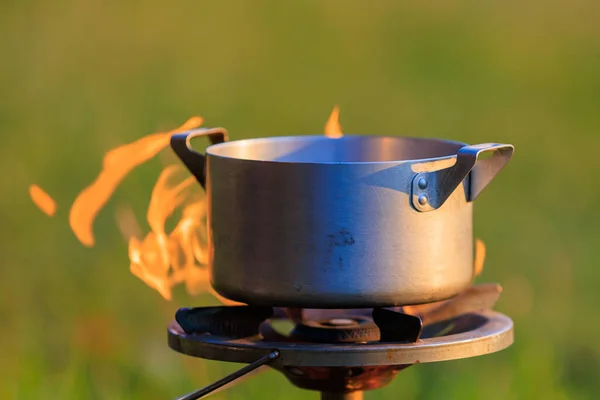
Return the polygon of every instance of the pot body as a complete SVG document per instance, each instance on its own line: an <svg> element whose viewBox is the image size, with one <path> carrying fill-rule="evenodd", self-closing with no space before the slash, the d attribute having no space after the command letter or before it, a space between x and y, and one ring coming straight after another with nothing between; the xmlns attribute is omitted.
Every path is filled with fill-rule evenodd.
<svg viewBox="0 0 600 400"><path fill-rule="evenodd" d="M314 308L363 308L425 303L452 297L470 285L473 272L473 249L471 187L470 169L455 185L442 203L438 203L440 178L434 171L452 170L457 164L457 155L465 144L439 140L373 136L345 136L336 140L318 136L299 136L236 141L210 146L207 150L205 175L208 200L208 218L211 282L216 291L227 298L253 305ZM424 192L428 197L427 202L422 201Z"/></svg>

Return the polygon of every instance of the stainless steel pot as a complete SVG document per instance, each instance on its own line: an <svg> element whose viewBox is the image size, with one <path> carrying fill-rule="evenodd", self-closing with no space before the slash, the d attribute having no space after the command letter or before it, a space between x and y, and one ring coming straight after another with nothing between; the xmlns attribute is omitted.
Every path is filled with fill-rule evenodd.
<svg viewBox="0 0 600 400"><path fill-rule="evenodd" d="M227 132L221 128L196 130L174 135L171 140L172 148L207 191L209 242L211 257L211 282L217 292L228 298L253 305L316 308L358 308L417 304L450 298L470 285L473 269L472 202L511 158L514 148L506 144L467 145L453 141L399 137L347 135L338 139L316 136L262 138L227 142ZM197 136L208 136L214 144L206 149L206 157L191 148L190 139ZM484 153L492 153L491 157L479 157Z"/></svg>

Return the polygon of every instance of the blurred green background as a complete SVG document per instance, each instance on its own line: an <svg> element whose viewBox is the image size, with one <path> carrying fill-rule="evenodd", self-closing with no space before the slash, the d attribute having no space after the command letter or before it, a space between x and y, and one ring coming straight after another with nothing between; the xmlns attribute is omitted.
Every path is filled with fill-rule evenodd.
<svg viewBox="0 0 600 400"><path fill-rule="evenodd" d="M412 4L396 1L185 1L166 3L157 1L5 0L0 5L0 144L1 186L0 399L169 399L215 380L239 366L196 360L174 353L166 346L165 327L178 306L216 303L211 297L190 298L181 287L170 303L129 273L127 246L117 227L114 214L120 205L129 203L144 222L149 196L162 165L158 158L132 172L100 214L95 227L97 246L90 250L81 246L67 226L68 210L77 193L97 176L105 151L150 133L178 126L193 114L205 117L207 125L226 126L232 139L289 134L320 133L333 105L339 104L344 132L440 137L474 143L494 141L515 144L514 159L477 201L474 232L488 244L486 267L480 280L501 282L505 289L497 309L514 317L516 342L510 349L490 356L408 368L387 388L365 394L367 399L533 399L592 399L600 389L599 293L600 265L600 161L595 151L600 144L600 5L598 1L428 1ZM296 389L277 372L268 372L213 397L222 399L317 398L317 394ZM55 198L60 208L54 218L45 217L28 199L29 184L37 183Z"/></svg>

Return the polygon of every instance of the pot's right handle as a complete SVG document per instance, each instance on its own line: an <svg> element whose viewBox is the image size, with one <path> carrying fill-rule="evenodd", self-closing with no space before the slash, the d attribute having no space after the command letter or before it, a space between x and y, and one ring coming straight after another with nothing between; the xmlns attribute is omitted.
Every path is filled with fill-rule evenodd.
<svg viewBox="0 0 600 400"><path fill-rule="evenodd" d="M467 176L470 176L470 182L468 186L467 201L474 201L483 190L503 168L507 164L514 152L514 147L509 144L486 143L484 144L463 146L457 153L456 163L450 167L435 171L419 173L413 178L411 200L413 207L417 210L422 212L435 210L442 206L445 202ZM480 160L480 154L492 152L491 157Z"/></svg>
<svg viewBox="0 0 600 400"><path fill-rule="evenodd" d="M191 147L190 140L195 137L202 136L207 136L210 140L212 144L216 144L228 141L228 132L223 128L202 128L174 134L170 138L170 144L173 150L189 170L196 178L204 189L206 184L205 169L205 155L198 152Z"/></svg>

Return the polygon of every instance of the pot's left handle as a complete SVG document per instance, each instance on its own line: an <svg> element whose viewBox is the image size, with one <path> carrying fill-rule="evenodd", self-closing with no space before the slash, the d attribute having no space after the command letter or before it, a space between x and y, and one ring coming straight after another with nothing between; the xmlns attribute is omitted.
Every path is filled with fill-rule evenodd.
<svg viewBox="0 0 600 400"><path fill-rule="evenodd" d="M467 201L474 201L481 192L506 165L514 153L514 146L508 144L487 143L476 145L468 145L463 147L457 152L456 163L450 167L435 171L418 173L412 180L411 201L414 208L422 212L431 211L441 207L462 182L465 178L470 177L468 184ZM488 158L481 157L485 153L492 155Z"/></svg>
<svg viewBox="0 0 600 400"><path fill-rule="evenodd" d="M174 134L170 138L170 144L173 150L189 170L196 178L203 188L205 188L206 182L205 170L206 156L192 148L190 141L192 138L200 136L207 136L212 144L216 144L228 141L228 132L223 128L202 128Z"/></svg>

